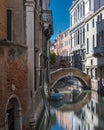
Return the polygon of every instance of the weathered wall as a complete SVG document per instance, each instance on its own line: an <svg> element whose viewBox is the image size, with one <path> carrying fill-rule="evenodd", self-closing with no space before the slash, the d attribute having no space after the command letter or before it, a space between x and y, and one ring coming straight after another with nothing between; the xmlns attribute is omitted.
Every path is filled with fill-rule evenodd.
<svg viewBox="0 0 104 130"><path fill-rule="evenodd" d="M5 114L7 102L8 98L12 95L16 95L19 99L21 104L22 110L23 117L26 113L28 108L29 94L27 86L27 56L26 47L24 47L12 44L13 43L1 43L0 41L0 128L4 127L5 119ZM12 86L13 85L16 87L12 88Z"/></svg>
<svg viewBox="0 0 104 130"><path fill-rule="evenodd" d="M21 44L25 44L25 13L24 0L7 0L7 8L12 10L12 15L13 13L12 20L12 31L13 37L12 41L14 41L16 43Z"/></svg>
<svg viewBox="0 0 104 130"><path fill-rule="evenodd" d="M1 0L0 3L0 39L6 39L7 35L7 30L5 29L7 29L6 16L6 12L7 0Z"/></svg>

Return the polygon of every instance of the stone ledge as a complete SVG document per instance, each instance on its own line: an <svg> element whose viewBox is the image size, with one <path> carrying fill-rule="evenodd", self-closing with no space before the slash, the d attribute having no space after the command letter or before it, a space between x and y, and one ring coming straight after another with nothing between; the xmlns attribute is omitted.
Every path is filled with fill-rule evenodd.
<svg viewBox="0 0 104 130"><path fill-rule="evenodd" d="M22 47L26 49L28 48L26 45L22 44L17 44L12 41L4 40L0 40L0 46L15 46Z"/></svg>

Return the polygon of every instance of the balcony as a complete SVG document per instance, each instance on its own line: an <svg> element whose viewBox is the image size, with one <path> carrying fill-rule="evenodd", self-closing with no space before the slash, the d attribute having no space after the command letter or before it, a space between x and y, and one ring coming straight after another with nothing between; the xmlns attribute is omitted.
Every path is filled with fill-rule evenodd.
<svg viewBox="0 0 104 130"><path fill-rule="evenodd" d="M95 57L99 57L104 56L104 47L94 47L93 52L93 56Z"/></svg>
<svg viewBox="0 0 104 130"><path fill-rule="evenodd" d="M42 15L41 20L44 28L44 32L45 31L48 36L49 34L49 36L53 34L53 26L52 15L52 11L50 10L42 10Z"/></svg>
<svg viewBox="0 0 104 130"><path fill-rule="evenodd" d="M76 45L71 48L71 52L77 51L81 49L80 46L81 45Z"/></svg>

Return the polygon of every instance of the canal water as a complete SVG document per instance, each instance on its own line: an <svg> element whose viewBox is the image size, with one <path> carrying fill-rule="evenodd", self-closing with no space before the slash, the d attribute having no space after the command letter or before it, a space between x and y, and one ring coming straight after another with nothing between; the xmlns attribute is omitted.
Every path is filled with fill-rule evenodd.
<svg viewBox="0 0 104 130"><path fill-rule="evenodd" d="M70 94L67 93L65 96L64 100L57 101L53 101L49 102L50 108L50 117L47 117L46 111L43 116L41 126L39 130L104 130L104 98L101 96L96 92L87 91L83 91L79 96L77 95L73 95L77 98L73 99L70 98L72 98Z"/></svg>
<svg viewBox="0 0 104 130"><path fill-rule="evenodd" d="M104 96L102 96L96 92L91 90L84 90L81 84L80 85L74 77L74 85L73 84L73 80L67 81L66 83L66 78L63 82L63 80L60 80L55 86L56 89L57 87L57 91L51 91L51 95L52 93L57 95L57 93L64 95L62 99L60 100L52 100L48 101L48 106L50 114L50 117L48 112L46 108L46 110L43 115L44 115L41 120L38 130L104 130Z"/></svg>

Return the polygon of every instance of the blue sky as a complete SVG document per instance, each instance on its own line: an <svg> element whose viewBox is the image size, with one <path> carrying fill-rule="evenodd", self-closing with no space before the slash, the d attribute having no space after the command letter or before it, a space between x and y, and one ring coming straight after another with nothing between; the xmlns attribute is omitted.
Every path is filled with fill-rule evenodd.
<svg viewBox="0 0 104 130"><path fill-rule="evenodd" d="M69 9L72 3L72 0L50 0L50 8L52 11L53 17L53 21L54 33L51 37L51 41L54 41L55 37L56 38L59 31L63 32L65 30L70 26L70 22L69 13L68 9Z"/></svg>

